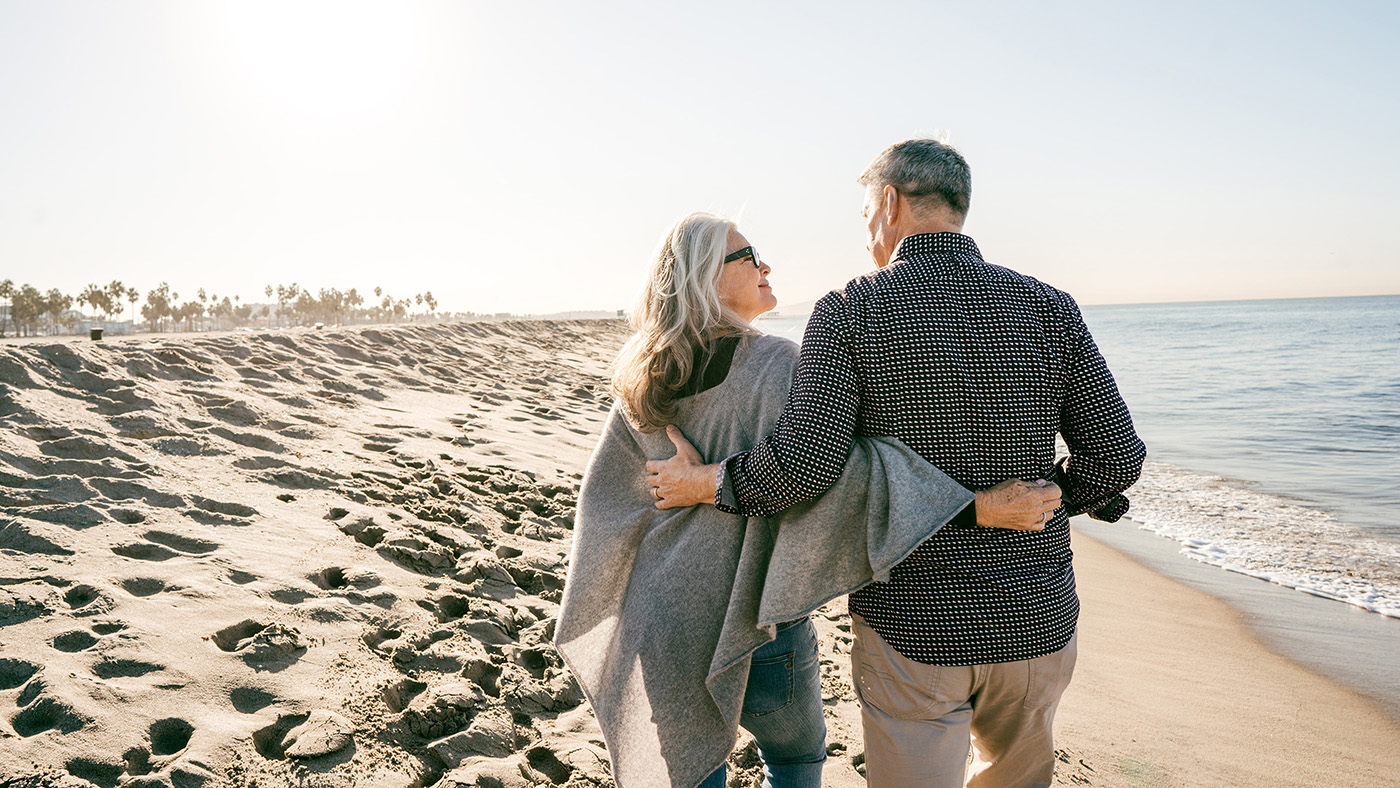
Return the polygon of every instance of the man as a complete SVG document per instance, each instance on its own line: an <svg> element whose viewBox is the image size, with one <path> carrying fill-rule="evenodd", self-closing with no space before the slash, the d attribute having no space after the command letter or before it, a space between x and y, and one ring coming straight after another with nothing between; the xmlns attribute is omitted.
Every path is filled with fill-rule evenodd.
<svg viewBox="0 0 1400 788"><path fill-rule="evenodd" d="M854 434L895 436L978 495L978 500L895 568L889 582L872 584L851 595L853 679L862 704L868 781L872 788L1050 786L1053 774L1052 716L1074 669L1077 607L1067 517L1082 513L1113 522L1128 509L1122 493L1137 479L1145 453L1118 390L1071 297L1032 278L985 262L972 239L960 233L970 202L970 170L957 150L934 140L912 140L887 148L862 175L870 251L878 269L823 297L812 311L786 410L772 433L751 450L708 467L676 431L677 457L648 465L660 507L706 503L747 515L766 515L819 494L837 479ZM985 528L984 506L1029 485L1016 480L1055 478L1064 505L1015 531ZM1064 438L1071 455L1055 464L1056 433ZM970 742L976 747L971 771L964 771Z"/></svg>

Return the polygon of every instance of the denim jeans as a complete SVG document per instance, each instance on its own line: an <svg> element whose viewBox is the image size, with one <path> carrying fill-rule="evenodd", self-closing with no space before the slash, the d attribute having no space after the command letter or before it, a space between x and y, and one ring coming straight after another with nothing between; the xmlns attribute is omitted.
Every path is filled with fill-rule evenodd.
<svg viewBox="0 0 1400 788"><path fill-rule="evenodd" d="M753 655L740 723L755 738L764 766L763 788L820 788L822 767L826 758L825 745L826 731L821 693L816 631L809 617L778 624L776 639L757 649ZM700 788L724 788L726 781L726 768L722 765L701 784Z"/></svg>

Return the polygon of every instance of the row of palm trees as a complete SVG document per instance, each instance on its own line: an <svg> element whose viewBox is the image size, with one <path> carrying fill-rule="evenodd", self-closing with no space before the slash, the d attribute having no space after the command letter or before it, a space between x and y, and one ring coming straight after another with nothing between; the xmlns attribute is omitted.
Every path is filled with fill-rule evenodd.
<svg viewBox="0 0 1400 788"><path fill-rule="evenodd" d="M215 330L245 326L257 321L266 326L400 322L437 316L438 302L430 291L397 300L378 287L373 288L375 302L365 308L365 298L356 290L321 289L315 293L296 284L267 286L263 292L270 299L276 297L276 306L244 304L239 295L220 297L201 288L193 299L180 303L180 295L164 282L147 292L139 313L152 332ZM127 312L134 329L140 292L115 280L104 286L90 283L75 297L54 288L44 292L27 283L18 286L8 279L0 281L0 336L10 329L20 336L71 331L79 321L106 322ZM450 316L468 320L479 316L467 312Z"/></svg>

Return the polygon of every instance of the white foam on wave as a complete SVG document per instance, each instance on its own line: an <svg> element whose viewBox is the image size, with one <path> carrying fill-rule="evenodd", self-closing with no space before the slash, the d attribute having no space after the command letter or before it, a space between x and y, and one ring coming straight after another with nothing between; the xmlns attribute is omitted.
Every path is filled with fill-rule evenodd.
<svg viewBox="0 0 1400 788"><path fill-rule="evenodd" d="M1332 514L1299 501L1252 490L1243 483L1218 476L1205 476L1163 463L1147 463L1139 482L1129 493L1132 503L1129 517L1146 529L1183 543L1181 553L1200 561L1318 596L1347 603L1394 618L1400 618L1400 543L1380 540L1338 520Z"/></svg>

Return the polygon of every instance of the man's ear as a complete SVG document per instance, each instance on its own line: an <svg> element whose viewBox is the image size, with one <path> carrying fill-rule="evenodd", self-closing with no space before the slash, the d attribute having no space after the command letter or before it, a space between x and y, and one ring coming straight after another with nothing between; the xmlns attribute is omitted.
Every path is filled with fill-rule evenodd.
<svg viewBox="0 0 1400 788"><path fill-rule="evenodd" d="M883 187L882 196L883 205L885 212L885 223L889 226L896 226L901 218L899 214L902 206L899 191L893 186L888 184Z"/></svg>

